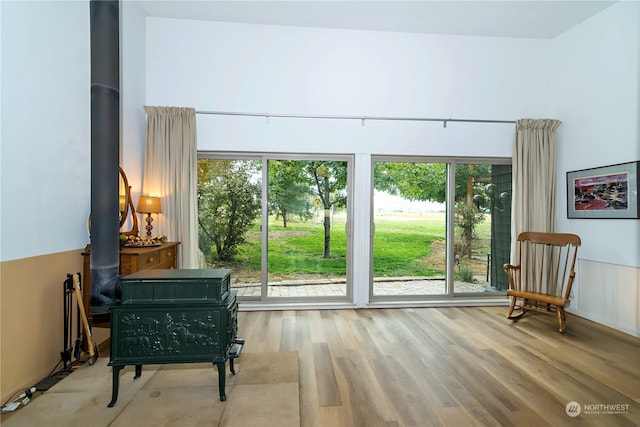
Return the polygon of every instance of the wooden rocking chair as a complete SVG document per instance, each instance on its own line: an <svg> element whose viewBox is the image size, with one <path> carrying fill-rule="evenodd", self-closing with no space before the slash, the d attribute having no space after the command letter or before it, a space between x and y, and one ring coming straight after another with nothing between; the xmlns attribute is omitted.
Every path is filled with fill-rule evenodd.
<svg viewBox="0 0 640 427"><path fill-rule="evenodd" d="M507 293L511 300L507 318L517 320L529 311L533 311L557 316L559 331L564 333L565 327L565 307L568 306L575 273L574 269L577 253L577 248L582 244L578 235L561 233L523 232L518 237L517 265L506 264L502 266L507 272L510 288ZM514 310L520 312L514 315Z"/></svg>

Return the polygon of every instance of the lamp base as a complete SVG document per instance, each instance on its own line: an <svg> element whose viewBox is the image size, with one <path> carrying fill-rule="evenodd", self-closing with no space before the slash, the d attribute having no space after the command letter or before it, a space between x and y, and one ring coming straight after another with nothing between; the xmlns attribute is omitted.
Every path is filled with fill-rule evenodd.
<svg viewBox="0 0 640 427"><path fill-rule="evenodd" d="M146 214L148 215L146 219L147 224L145 228L147 232L147 238L150 239L152 238L152 231L153 227L151 223L152 223L153 219L151 213Z"/></svg>

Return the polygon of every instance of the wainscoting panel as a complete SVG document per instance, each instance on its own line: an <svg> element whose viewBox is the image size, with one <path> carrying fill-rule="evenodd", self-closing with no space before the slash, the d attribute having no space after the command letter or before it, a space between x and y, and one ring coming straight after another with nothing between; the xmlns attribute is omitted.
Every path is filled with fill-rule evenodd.
<svg viewBox="0 0 640 427"><path fill-rule="evenodd" d="M578 264L576 282L573 289L573 298L570 307L567 311L635 336L640 336L640 268L600 262L583 259L579 259Z"/></svg>
<svg viewBox="0 0 640 427"><path fill-rule="evenodd" d="M0 375L2 379L0 393L3 402L15 392L29 388L47 376L61 359L61 353L64 349L64 281L68 273L82 272L81 249L64 252L1 262L0 333ZM74 310L73 324L78 316ZM73 340L77 336L74 331Z"/></svg>

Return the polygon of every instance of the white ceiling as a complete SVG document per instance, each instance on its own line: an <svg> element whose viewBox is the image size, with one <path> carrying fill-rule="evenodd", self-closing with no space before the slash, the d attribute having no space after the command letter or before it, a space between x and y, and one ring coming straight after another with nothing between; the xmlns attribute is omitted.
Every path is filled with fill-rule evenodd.
<svg viewBox="0 0 640 427"><path fill-rule="evenodd" d="M266 1L156 0L122 0L138 5L148 16L241 23L308 27L403 32L530 38L553 38L612 5L615 1L572 0L568 1L422 1L418 0L410 1L312 1L308 0L290 1Z"/></svg>

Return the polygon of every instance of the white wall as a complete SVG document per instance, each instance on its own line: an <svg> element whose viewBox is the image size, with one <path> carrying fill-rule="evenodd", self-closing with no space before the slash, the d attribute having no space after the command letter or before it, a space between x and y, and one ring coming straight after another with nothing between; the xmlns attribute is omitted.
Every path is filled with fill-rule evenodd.
<svg viewBox="0 0 640 427"><path fill-rule="evenodd" d="M90 76L89 41L89 3L69 1L55 2L24 2L2 1L2 10L2 128L1 132L2 174L1 261L60 252L84 247L88 241L87 221L90 207Z"/></svg>
<svg viewBox="0 0 640 427"><path fill-rule="evenodd" d="M147 21L147 104L189 106L201 110L284 113L298 114L496 119L514 120L523 117L547 116L550 73L547 64L549 41L370 32L205 22L152 18ZM374 122L344 121L277 119L226 117L198 115L198 145L200 149L350 153L376 153L510 156L514 125L479 125L450 123L445 130L440 123Z"/></svg>
<svg viewBox="0 0 640 427"><path fill-rule="evenodd" d="M122 125L120 163L127 175L135 205L142 190L142 178L143 174L146 127L146 116L144 110L146 92L145 79L145 28L146 16L136 6L136 2L124 1L120 3L121 10L121 47L120 52L121 60L121 115Z"/></svg>
<svg viewBox="0 0 640 427"><path fill-rule="evenodd" d="M554 116L564 121L559 130L559 193L562 197L558 212L559 225L562 229L580 234L584 243L580 257L598 261L640 267L640 222L636 220L604 220L566 219L566 172L582 169L640 160L640 77L640 2L622 2L611 7L554 40L554 75L552 95Z"/></svg>
<svg viewBox="0 0 640 427"><path fill-rule="evenodd" d="M90 160L91 146L90 101L90 54L89 1L2 1L2 142L1 247L0 260L4 261L83 248L89 241L87 224L90 208ZM144 112L145 92L144 78L145 16L130 2L121 2L121 145L121 163L128 175L135 201L141 190L146 116Z"/></svg>
<svg viewBox="0 0 640 427"><path fill-rule="evenodd" d="M546 41L446 36L269 26L150 18L147 25L147 101L160 104L169 102L208 110L213 109L291 112L325 114L449 116L470 116L489 118L547 112L547 102L539 93L548 91L549 73L545 63L538 60L548 45ZM529 97L523 104L520 89Z"/></svg>
<svg viewBox="0 0 640 427"><path fill-rule="evenodd" d="M563 122L559 129L558 196L558 230L579 234L583 242L579 252L580 264L572 312L636 335L640 334L640 220L584 219L566 219L566 172L582 169L640 160L640 2L619 2L553 40L553 60L552 115Z"/></svg>

